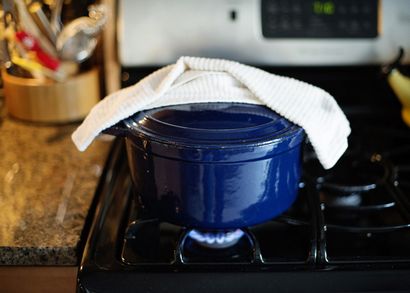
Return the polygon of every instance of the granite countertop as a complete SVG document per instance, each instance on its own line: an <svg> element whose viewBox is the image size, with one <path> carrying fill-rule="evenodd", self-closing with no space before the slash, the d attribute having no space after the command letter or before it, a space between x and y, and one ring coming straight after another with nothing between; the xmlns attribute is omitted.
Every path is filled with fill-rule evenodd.
<svg viewBox="0 0 410 293"><path fill-rule="evenodd" d="M71 141L70 135L77 125L53 126L40 126L6 118L0 121L0 265L75 265L79 262L77 249L87 213L94 195L111 144L106 141L96 141L83 153L79 152Z"/></svg>

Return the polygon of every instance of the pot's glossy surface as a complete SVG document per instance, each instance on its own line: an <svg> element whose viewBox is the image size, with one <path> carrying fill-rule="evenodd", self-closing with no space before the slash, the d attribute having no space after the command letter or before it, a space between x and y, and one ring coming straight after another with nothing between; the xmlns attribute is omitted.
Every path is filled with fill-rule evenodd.
<svg viewBox="0 0 410 293"><path fill-rule="evenodd" d="M300 176L301 146L304 137L303 130L265 107L256 105L240 104L212 103L214 104L192 104L160 108L139 113L125 121L127 153L136 194L147 211L152 215L175 224L206 229L228 229L249 226L269 220L286 210L295 201Z"/></svg>

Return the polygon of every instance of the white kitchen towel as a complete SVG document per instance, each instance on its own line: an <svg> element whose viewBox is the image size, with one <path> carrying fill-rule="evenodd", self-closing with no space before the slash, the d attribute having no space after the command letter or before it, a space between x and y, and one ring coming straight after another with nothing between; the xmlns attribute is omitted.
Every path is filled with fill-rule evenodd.
<svg viewBox="0 0 410 293"><path fill-rule="evenodd" d="M304 128L320 162L325 169L331 169L347 148L347 138L350 133L349 123L344 114L334 99L330 94L319 88L292 78L275 75L259 69L228 60L191 57L181 57L175 64L167 66L153 73L134 85L111 94L97 104L82 123L72 135L72 139L79 150L84 151L98 134L105 129L130 116L139 111L163 106L190 103L215 102L233 102L259 104L265 105L294 123Z"/></svg>

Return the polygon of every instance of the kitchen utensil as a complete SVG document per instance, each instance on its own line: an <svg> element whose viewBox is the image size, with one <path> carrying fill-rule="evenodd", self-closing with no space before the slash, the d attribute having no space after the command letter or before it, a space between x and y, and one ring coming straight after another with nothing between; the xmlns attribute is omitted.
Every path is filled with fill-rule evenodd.
<svg viewBox="0 0 410 293"><path fill-rule="evenodd" d="M15 55L12 55L11 59L12 63L26 70L31 73L34 77L38 79L42 79L41 77L39 78L39 74L42 76L46 76L51 79L56 81L60 81L61 82L65 80L66 76L61 72L53 71L45 67L34 61L27 59L21 58Z"/></svg>
<svg viewBox="0 0 410 293"><path fill-rule="evenodd" d="M107 19L104 5L91 5L89 11L90 17L81 17L74 20L66 25L58 36L57 39L56 46L60 57L65 60L69 60L78 62L82 62L91 56L97 44L97 36L101 31Z"/></svg>
<svg viewBox="0 0 410 293"><path fill-rule="evenodd" d="M203 103L164 107L141 112L104 131L113 135L126 137L126 142L129 164L136 194L140 199L149 214L178 225L208 229L228 229L249 226L271 219L289 208L296 198L300 173L301 144L304 137L302 128L294 125L266 107L248 104L224 103Z"/></svg>
<svg viewBox="0 0 410 293"><path fill-rule="evenodd" d="M402 59L404 55L404 49L400 48L398 56L392 64L385 67L384 70L387 74L387 80L402 105L402 113L401 111L403 121L410 127L410 77L405 75L404 73L400 71L399 67Z"/></svg>
<svg viewBox="0 0 410 293"><path fill-rule="evenodd" d="M36 56L42 65L52 70L57 70L60 64L60 61L44 52L39 43L35 38L24 31L18 31L17 33L16 31L16 36L17 40L19 40L27 50L34 51L36 54Z"/></svg>
<svg viewBox="0 0 410 293"><path fill-rule="evenodd" d="M15 41L15 49L11 51L10 56L11 54L11 61L13 65L17 65L16 67L23 69L30 72L31 76L35 78L40 80L44 80L46 74L44 74L43 70L47 70L51 72L51 75L54 75L52 71L48 69L43 67L36 61L35 53L33 57L33 52L29 52L19 43Z"/></svg>
<svg viewBox="0 0 410 293"><path fill-rule="evenodd" d="M6 44L5 33L5 25L3 20L4 18L4 14L3 10L0 10L0 65L4 63L4 61L6 58L6 51L5 53L7 42Z"/></svg>
<svg viewBox="0 0 410 293"><path fill-rule="evenodd" d="M4 84L4 92L8 113L12 116L22 120L34 122L59 123L64 123L82 120L90 110L100 99L98 71L96 68L69 78L63 82L57 82L47 79L42 81L37 79L29 78L23 78L8 74L5 70L2 73Z"/></svg>
<svg viewBox="0 0 410 293"><path fill-rule="evenodd" d="M61 13L63 4L63 0L54 0L51 10L50 27L54 34L57 35L60 33L62 25L61 20Z"/></svg>
<svg viewBox="0 0 410 293"><path fill-rule="evenodd" d="M40 30L43 34L47 36L50 41L54 44L55 44L56 40L56 33L52 30L51 25L47 17L44 13L42 9L42 4L38 2L33 2L29 5L29 9L30 14Z"/></svg>
<svg viewBox="0 0 410 293"><path fill-rule="evenodd" d="M11 61L11 54L9 53L19 49L15 41L15 32L19 27L19 17L17 12L15 8L14 2L10 0L2 0L2 6L4 13L3 18L4 26L4 34L1 36L5 38L1 41L3 54L2 61L8 73L18 76L26 76L30 74L18 66L13 66L13 63Z"/></svg>
<svg viewBox="0 0 410 293"><path fill-rule="evenodd" d="M11 64L10 60L9 47L9 42L6 35L7 30L11 27L15 28L17 24L18 16L14 6L13 2L9 0L2 0L2 6L3 12L2 19L4 27L4 30L1 35L2 41L1 39L2 51L2 63L4 63L5 64L7 68L9 68Z"/></svg>
<svg viewBox="0 0 410 293"><path fill-rule="evenodd" d="M18 10L20 24L22 28L29 34L36 38L40 44L41 48L49 55L53 57L57 56L56 50L52 43L44 36L34 21L31 17L23 0L15 0ZM7 0L5 1L11 1Z"/></svg>

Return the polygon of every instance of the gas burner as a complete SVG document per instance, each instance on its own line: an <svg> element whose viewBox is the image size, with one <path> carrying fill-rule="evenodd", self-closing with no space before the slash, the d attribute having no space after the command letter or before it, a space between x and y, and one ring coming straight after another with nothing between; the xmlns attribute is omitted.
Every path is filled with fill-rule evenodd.
<svg viewBox="0 0 410 293"><path fill-rule="evenodd" d="M379 202L372 199L368 199L372 194L379 193L380 186L383 186L392 176L393 172L388 163L381 155L376 153L367 157L353 153L348 153L341 159L335 167L330 170L325 170L315 161L311 160L306 165L306 178L316 185L319 191L321 200L327 207L338 208L360 208L374 206L379 207L391 203ZM312 177L310 174L316 174Z"/></svg>
<svg viewBox="0 0 410 293"><path fill-rule="evenodd" d="M321 191L323 192L320 192L320 198L321 202L325 203L328 207L341 207L345 208L352 207L357 207L361 205L363 200L362 201L362 197L360 193L353 193L346 195L335 195L331 193L325 191Z"/></svg>
<svg viewBox="0 0 410 293"><path fill-rule="evenodd" d="M380 154L374 154L369 157L365 157L353 154L348 154L339 161L335 167L328 171L324 171L317 173L316 182L320 187L336 191L338 192L349 193L368 191L376 188L378 184L386 180L389 172L386 162Z"/></svg>
<svg viewBox="0 0 410 293"><path fill-rule="evenodd" d="M200 245L207 248L216 249L222 249L234 246L240 239L244 234L243 230L238 229L231 231L219 231L215 232L211 231L207 231L207 232L194 229L188 233L188 236L194 240Z"/></svg>

